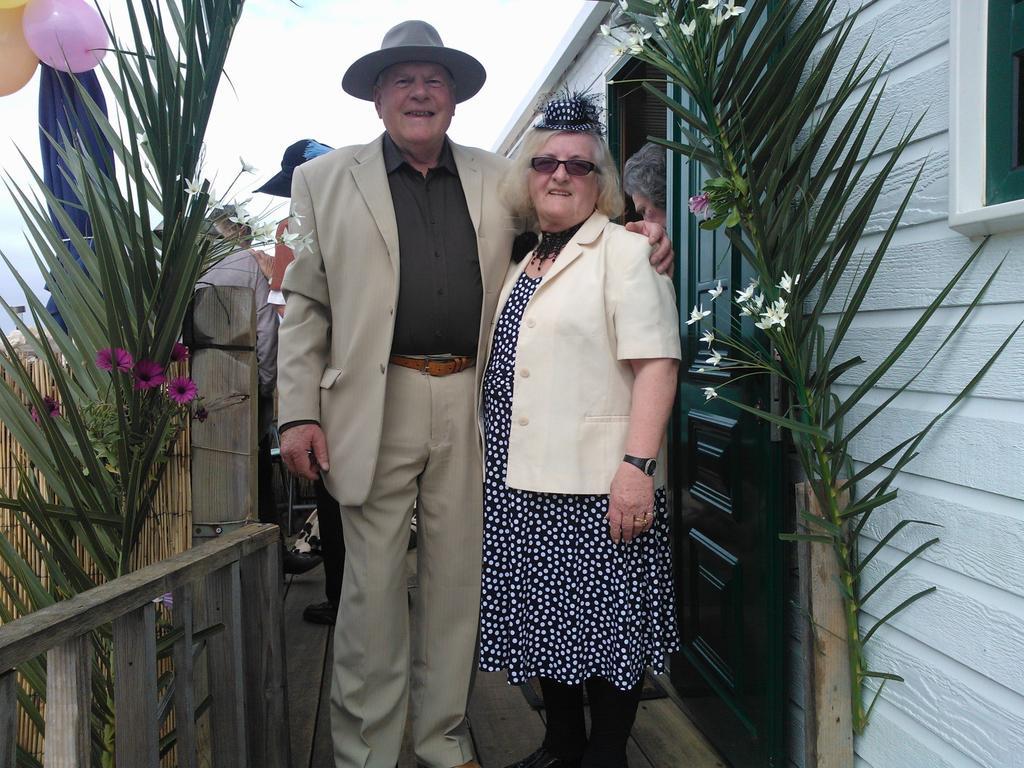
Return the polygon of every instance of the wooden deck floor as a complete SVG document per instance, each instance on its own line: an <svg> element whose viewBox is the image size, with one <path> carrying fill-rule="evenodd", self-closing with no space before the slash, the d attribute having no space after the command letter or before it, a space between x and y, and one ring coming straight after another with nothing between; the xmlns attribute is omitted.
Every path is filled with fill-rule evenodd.
<svg viewBox="0 0 1024 768"><path fill-rule="evenodd" d="M302 576L290 577L286 589L284 613L287 649L289 709L293 768L333 768L330 740L328 698L332 652L331 629L302 621L302 610L306 605L323 600L322 570L318 568ZM508 686L503 673L478 673L470 705L471 731L483 768L502 768L530 753L541 743L544 731L543 710L533 710L520 688ZM627 754L630 768L725 768L725 764L683 714L670 697L642 701ZM416 764L408 738L409 729L398 768L415 768Z"/></svg>

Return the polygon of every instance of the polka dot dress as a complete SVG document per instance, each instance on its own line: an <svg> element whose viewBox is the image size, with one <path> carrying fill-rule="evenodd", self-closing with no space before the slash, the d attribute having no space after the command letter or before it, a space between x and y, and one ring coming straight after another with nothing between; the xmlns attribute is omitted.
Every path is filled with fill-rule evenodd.
<svg viewBox="0 0 1024 768"><path fill-rule="evenodd" d="M654 524L651 530L628 543L611 541L607 525L608 496L535 493L505 486L511 416L516 345L523 312L542 278L531 278L521 274L498 320L491 356L484 380L485 480L480 665L486 671L507 670L510 683L518 684L538 675L573 685L599 675L625 691L634 686L647 666L663 671L665 654L679 649L675 615L665 489L656 491Z"/></svg>

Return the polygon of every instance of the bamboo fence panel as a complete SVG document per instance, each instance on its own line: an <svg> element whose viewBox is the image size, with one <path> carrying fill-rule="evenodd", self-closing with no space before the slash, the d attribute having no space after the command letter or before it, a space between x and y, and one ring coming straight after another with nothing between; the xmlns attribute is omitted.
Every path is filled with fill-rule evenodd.
<svg viewBox="0 0 1024 768"><path fill-rule="evenodd" d="M172 445L154 505L154 512L144 526L132 562L134 568L140 568L184 551L191 546L191 496L189 431L187 427ZM0 421L0 488L5 494L16 495L19 481L18 467L29 467L27 456L3 423ZM10 510L0 508L0 530L40 576L45 587L49 585L46 565L32 547L29 535ZM19 711L18 744L27 752L42 760L43 745L41 736L24 711ZM47 364L43 360L25 361L33 383L41 394L57 395L57 389ZM161 676L172 668L170 659L163 659L157 671ZM160 605L158 613L162 623L170 624L170 616L165 607ZM161 762L161 766L169 768L175 764L173 749ZM178 363L170 371L179 375L187 373L187 363ZM173 729L173 713L161 731L161 738ZM0 574L9 579L12 575L7 565L0 560ZM18 616L11 600L4 593L0 598ZM45 482L39 477L41 491L46 492ZM79 554L87 564L88 557L80 549ZM19 683L24 691L28 690L19 675ZM95 579L100 582L100 575L93 570Z"/></svg>

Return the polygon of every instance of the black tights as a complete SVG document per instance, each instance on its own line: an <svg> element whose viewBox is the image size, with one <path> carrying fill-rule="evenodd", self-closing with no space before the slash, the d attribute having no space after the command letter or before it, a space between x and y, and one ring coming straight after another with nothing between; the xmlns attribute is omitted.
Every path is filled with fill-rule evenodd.
<svg viewBox="0 0 1024 768"><path fill-rule="evenodd" d="M630 691L622 691L603 678L595 677L588 679L585 684L590 707L591 721L590 737L588 741L584 717L582 685L568 685L543 677L539 678L546 711L546 732L543 747L554 756L565 761L580 761L583 768L626 768L626 745L637 713L642 685L642 679Z"/></svg>

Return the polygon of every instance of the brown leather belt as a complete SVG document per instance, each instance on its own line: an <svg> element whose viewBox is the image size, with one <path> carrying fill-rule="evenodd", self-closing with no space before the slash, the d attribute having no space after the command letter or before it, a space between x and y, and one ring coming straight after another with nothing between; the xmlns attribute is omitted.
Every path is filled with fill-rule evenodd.
<svg viewBox="0 0 1024 768"><path fill-rule="evenodd" d="M467 356L423 357L414 357L399 355L391 355L389 362L392 364L412 369L431 376L445 376L463 371L475 365L475 358Z"/></svg>

